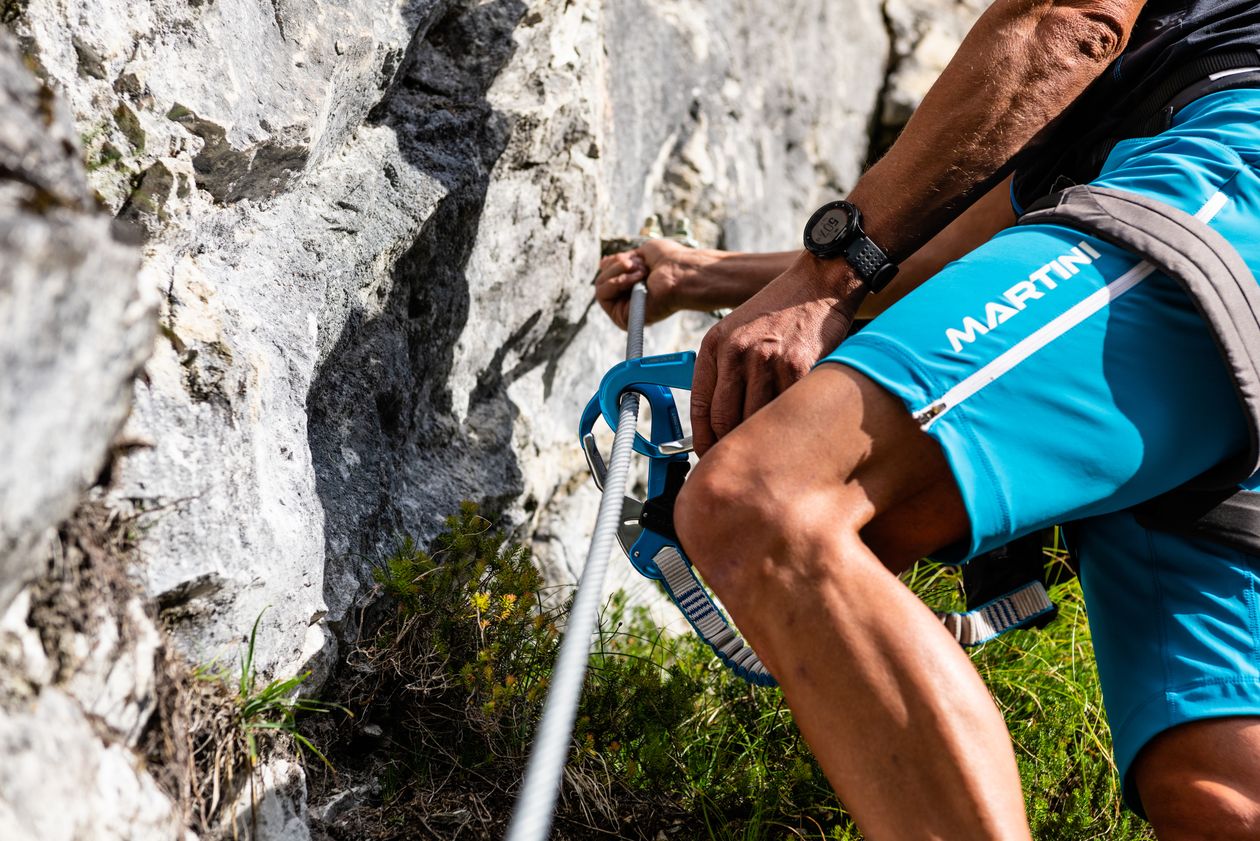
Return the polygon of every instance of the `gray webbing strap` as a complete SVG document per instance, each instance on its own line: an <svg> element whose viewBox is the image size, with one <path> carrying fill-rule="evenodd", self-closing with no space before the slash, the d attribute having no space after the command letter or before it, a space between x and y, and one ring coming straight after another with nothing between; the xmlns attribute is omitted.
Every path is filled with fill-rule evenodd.
<svg viewBox="0 0 1260 841"><path fill-rule="evenodd" d="M1037 203L1019 219L1019 224L1061 224L1094 235L1139 256L1180 283L1209 326L1234 383L1241 404L1249 424L1248 450L1202 475L1191 484L1198 489L1234 486L1260 470L1260 288L1245 261L1221 234L1189 214L1160 201L1142 195L1087 185L1071 187Z"/></svg>
<svg viewBox="0 0 1260 841"><path fill-rule="evenodd" d="M1032 581L975 609L964 612L936 612L937 616L960 644L967 647L975 646L989 641L1013 629L1021 627L1042 616L1052 613L1055 609L1041 581Z"/></svg>
<svg viewBox="0 0 1260 841"><path fill-rule="evenodd" d="M746 645L696 577L690 563L674 546L666 546L652 558L663 575L663 581L672 599L701 639L710 646L720 660L741 678L757 685L766 686L775 685L775 681L751 648Z"/></svg>

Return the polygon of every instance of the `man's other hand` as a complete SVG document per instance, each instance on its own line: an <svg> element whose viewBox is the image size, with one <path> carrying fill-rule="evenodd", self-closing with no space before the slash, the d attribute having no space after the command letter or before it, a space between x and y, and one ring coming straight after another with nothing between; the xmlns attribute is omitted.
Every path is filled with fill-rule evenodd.
<svg viewBox="0 0 1260 841"><path fill-rule="evenodd" d="M715 258L708 250L689 248L669 239L651 239L636 249L603 257L595 283L595 297L609 317L624 330L628 327L630 293L634 284L646 278L648 293L646 308L646 321L653 324L686 307L683 294L685 281Z"/></svg>
<svg viewBox="0 0 1260 841"><path fill-rule="evenodd" d="M696 362L691 399L691 420L696 452L702 455L719 439L806 374L822 355L832 350L845 337L865 289L842 261L826 264L804 254L790 268L710 330L703 341Z"/></svg>

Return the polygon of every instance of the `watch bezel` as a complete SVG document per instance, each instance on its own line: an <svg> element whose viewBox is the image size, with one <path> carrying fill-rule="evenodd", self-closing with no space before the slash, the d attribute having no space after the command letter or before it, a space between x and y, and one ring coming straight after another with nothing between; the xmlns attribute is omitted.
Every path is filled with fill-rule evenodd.
<svg viewBox="0 0 1260 841"><path fill-rule="evenodd" d="M843 256L861 228L861 212L853 203L843 200L836 200L824 204L813 213L806 224L803 234L804 246L808 251L821 259L832 259ZM838 236L828 244L819 244L811 238L813 230L822 220L825 215L835 209L843 209L847 215L847 220L844 228Z"/></svg>

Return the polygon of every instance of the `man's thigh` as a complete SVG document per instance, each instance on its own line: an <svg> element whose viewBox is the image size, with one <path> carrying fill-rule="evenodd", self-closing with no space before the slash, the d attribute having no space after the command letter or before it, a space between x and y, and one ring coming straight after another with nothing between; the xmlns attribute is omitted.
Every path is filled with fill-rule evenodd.
<svg viewBox="0 0 1260 841"><path fill-rule="evenodd" d="M819 527L830 534L851 525L861 529L861 538L885 566L897 573L941 545L959 541L967 530L967 518L957 486L938 443L920 429L897 398L862 374L839 365L822 365L744 422L702 459L696 471L716 472L741 490L742 504L765 511L788 532L807 532Z"/></svg>

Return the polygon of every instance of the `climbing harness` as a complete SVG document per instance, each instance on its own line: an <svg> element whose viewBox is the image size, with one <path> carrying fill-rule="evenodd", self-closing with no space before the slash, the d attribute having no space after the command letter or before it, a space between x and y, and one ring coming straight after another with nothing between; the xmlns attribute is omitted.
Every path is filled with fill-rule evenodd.
<svg viewBox="0 0 1260 841"><path fill-rule="evenodd" d="M696 354L687 352L629 360L608 371L582 416L578 433L594 479L606 495L604 462L596 444L594 426L601 416L615 432L618 422L613 410L626 392L638 393L649 402L652 420L650 439L636 434L634 450L648 459L648 498L642 501L626 496L622 503L622 519L618 534L619 543L636 570L649 579L659 581L696 633L737 676L757 686L774 686L774 680L751 648L747 646L696 576L679 542L673 525L673 508L689 468L688 454L693 450L690 437L684 437L672 389L690 390Z"/></svg>

